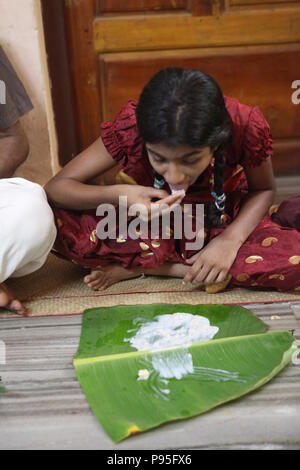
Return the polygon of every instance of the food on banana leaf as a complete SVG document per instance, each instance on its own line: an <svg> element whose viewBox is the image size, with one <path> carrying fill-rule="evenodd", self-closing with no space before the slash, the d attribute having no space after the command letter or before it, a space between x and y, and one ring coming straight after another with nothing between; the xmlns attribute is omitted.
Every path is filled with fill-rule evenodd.
<svg viewBox="0 0 300 470"><path fill-rule="evenodd" d="M148 369L142 369L138 371L138 379L136 380L148 380L148 379L150 375L150 373Z"/></svg>
<svg viewBox="0 0 300 470"><path fill-rule="evenodd" d="M267 325L245 308L219 305L185 305L152 304L148 305L128 305L87 310L84 314L81 341L74 363L77 376L93 412L111 439L117 442L133 434L151 429L169 421L185 419L204 413L222 404L242 396L264 385L289 363L298 350L293 336L287 331L278 331L266 333ZM145 376L149 374L147 380L137 380L141 376Z"/></svg>

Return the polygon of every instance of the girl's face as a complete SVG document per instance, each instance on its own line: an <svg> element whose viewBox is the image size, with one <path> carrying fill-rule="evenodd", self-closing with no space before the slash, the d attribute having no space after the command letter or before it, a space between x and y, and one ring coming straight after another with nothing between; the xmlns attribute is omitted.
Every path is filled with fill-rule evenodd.
<svg viewBox="0 0 300 470"><path fill-rule="evenodd" d="M147 143L146 147L148 154L150 163L156 172L162 175L171 188L175 190L179 190L183 189L187 192L188 187L195 183L197 179L205 170L209 165L213 157L210 147L195 148L183 145L174 147L169 147L163 144L153 144Z"/></svg>

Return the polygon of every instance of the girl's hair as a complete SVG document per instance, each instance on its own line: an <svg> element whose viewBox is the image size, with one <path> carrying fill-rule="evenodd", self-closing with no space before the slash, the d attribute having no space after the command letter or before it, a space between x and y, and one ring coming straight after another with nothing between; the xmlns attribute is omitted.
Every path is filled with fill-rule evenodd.
<svg viewBox="0 0 300 470"><path fill-rule="evenodd" d="M209 146L214 152L215 163L214 176L214 190L212 194L215 200L215 204L209 204L206 208L206 218L209 225L214 226L221 225L221 215L225 207L224 180L225 157L223 150L224 144L230 139L232 124L231 119L226 109L222 91L214 79L205 73L198 70L190 70L179 68L166 68L157 73L144 88L140 97L136 112L139 131L144 141L148 143L161 143L168 146L186 145L199 148Z"/></svg>

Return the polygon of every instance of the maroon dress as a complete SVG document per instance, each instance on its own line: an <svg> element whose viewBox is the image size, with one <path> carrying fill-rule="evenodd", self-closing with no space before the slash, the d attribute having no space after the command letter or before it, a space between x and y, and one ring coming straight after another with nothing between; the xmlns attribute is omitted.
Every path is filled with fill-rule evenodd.
<svg viewBox="0 0 300 470"><path fill-rule="evenodd" d="M94 211L76 211L53 208L56 220L58 231L54 252L67 259L86 268L100 268L112 263L119 263L126 268L140 266L147 268L154 268L166 262L183 263L196 252L186 250L184 236L180 241L173 238L154 240L141 236L136 240L123 238L99 240L96 234L96 227L101 218L96 216ZM300 236L295 220L299 225L300 198L294 198L283 204L275 215L274 208L263 219L242 246L230 271L232 278L230 286L269 288L283 290L300 290ZM224 179L224 187L227 198L224 218L225 222L222 228L207 230L205 244L222 232L238 214L243 199L247 193L247 182L243 167L258 167L264 161L272 156L272 142L269 126L258 107L250 107L240 103L235 99L225 97L226 106L232 120L233 128L232 138L225 147L226 165ZM149 161L144 142L139 134L136 121L136 101L128 101L113 122L104 122L101 127L101 136L104 144L110 154L118 163L121 169L120 176L130 183L152 187L154 183L154 171ZM182 204L197 204L212 201L211 191L213 184L213 162L188 190ZM165 184L164 189L170 192L169 186Z"/></svg>

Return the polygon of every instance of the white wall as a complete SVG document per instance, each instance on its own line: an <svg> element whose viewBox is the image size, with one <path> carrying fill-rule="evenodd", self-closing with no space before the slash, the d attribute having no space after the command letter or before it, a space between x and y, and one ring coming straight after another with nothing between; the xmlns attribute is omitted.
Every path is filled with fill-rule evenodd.
<svg viewBox="0 0 300 470"><path fill-rule="evenodd" d="M40 1L36 0L0 0L0 42L22 81L34 105L34 110L24 117L21 121L29 139L31 150L28 160L19 169L16 175L44 184L58 168L57 161L57 147L50 91L50 85L47 66Z"/></svg>

